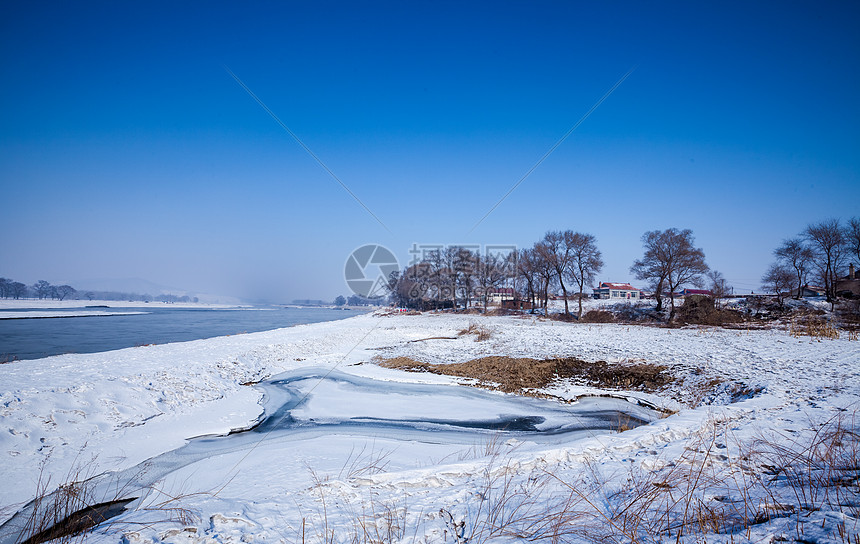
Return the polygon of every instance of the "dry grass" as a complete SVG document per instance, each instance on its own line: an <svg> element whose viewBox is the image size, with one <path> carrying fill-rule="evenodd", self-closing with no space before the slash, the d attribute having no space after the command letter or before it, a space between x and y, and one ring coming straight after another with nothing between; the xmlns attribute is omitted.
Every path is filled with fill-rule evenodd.
<svg viewBox="0 0 860 544"><path fill-rule="evenodd" d="M94 457L86 462L76 461L60 485L54 488L43 461L36 487L35 498L6 523L19 528L16 542L23 544L40 544L48 541L63 544L83 541L88 533L96 528L109 526L120 529L127 526L148 527L163 523L177 523L188 525L198 520L195 513L179 505L181 501L193 495L185 493L169 493L154 486L136 489L133 478L124 484L112 483L102 487L102 492L97 489L97 465ZM140 500L137 510L157 515L145 524L114 520L114 518L125 512L128 504Z"/></svg>
<svg viewBox="0 0 860 544"><path fill-rule="evenodd" d="M742 444L733 439L726 423L711 422L689 441L679 457L663 460L662 468L632 466L623 474L605 474L601 471L614 466L586 459L583 470L562 472L551 466L537 465L527 470L503 454L494 442L487 445L488 462L475 475L469 501L446 504L435 514L414 516L409 513L404 499L382 500L372 489L359 511L351 511L352 527L335 530L327 520L331 502L325 495L324 480L314 476L319 511L312 517L303 516L301 542L393 543L421 536L426 542L428 525L439 527L443 540L461 544L499 541L627 543L702 542L714 535L749 539L754 526L784 518L796 541L809 541L803 532L808 523L830 524L827 530L834 540L849 544L860 544L860 437L855 416L844 414L795 437L772 433ZM308 520L313 530L305 531Z"/></svg>
<svg viewBox="0 0 860 544"><path fill-rule="evenodd" d="M369 450L366 444L360 450L352 449L338 475L338 478L344 478L349 479L381 473L387 469L389 463L389 459L393 451L383 451Z"/></svg>
<svg viewBox="0 0 860 544"><path fill-rule="evenodd" d="M460 337L468 335L472 335L476 336L475 340L481 342L489 339L492 337L493 331L489 328L487 326L472 322L465 328L458 331L457 336Z"/></svg>
<svg viewBox="0 0 860 544"><path fill-rule="evenodd" d="M581 322L586 323L614 323L616 319L615 315L611 312L606 310L589 310L583 314Z"/></svg>
<svg viewBox="0 0 860 544"><path fill-rule="evenodd" d="M443 508L443 519L455 542L485 542L500 537L549 542L649 543L676 542L692 536L695 542L707 541L709 535L734 535L749 538L752 527L778 518L790 518L796 540L804 543L804 526L808 523L832 523L829 531L843 543L860 543L860 486L860 437L853 417L837 417L814 432L797 438L775 435L732 447L727 428L712 422L685 449L681 457L667 461L662 469L631 468L626 478L611 480L601 473L602 463L586 462L585 469L573 481L558 475L550 468L522 475L514 465L488 465L476 490L477 505L459 518ZM818 512L823 512L812 521L809 514Z"/></svg>
<svg viewBox="0 0 860 544"><path fill-rule="evenodd" d="M11 354L0 354L0 364L5 364L17 361L18 359L17 355Z"/></svg>
<svg viewBox="0 0 860 544"><path fill-rule="evenodd" d="M745 321L743 314L736 311L717 307L713 298L699 295L694 295L685 298L683 303L677 310L674 319L674 324L693 324L717 326L722 326L728 324L732 324L736 325Z"/></svg>
<svg viewBox="0 0 860 544"><path fill-rule="evenodd" d="M97 501L94 496L92 486L88 484L93 475L94 460L84 463L76 460L63 482L54 489L51 477L47 472L47 458L41 465L33 500L20 511L24 514L18 520L12 519L6 523L14 523L21 528L16 541L25 544L38 544L52 540L62 543L74 542L77 536L105 520L110 508L109 501Z"/></svg>
<svg viewBox="0 0 860 544"><path fill-rule="evenodd" d="M604 388L631 390L654 391L672 382L674 378L667 372L667 367L645 363L626 363L610 364L604 361L588 362L571 357L542 360L501 356L488 356L463 363L441 364L423 363L407 357L400 357L378 361L378 365L388 368L417 372L425 372L476 379L480 381L482 386L512 393L529 393L529 390L543 388L560 379L571 379L583 384Z"/></svg>
<svg viewBox="0 0 860 544"><path fill-rule="evenodd" d="M817 339L838 339L840 335L839 330L828 320L822 316L814 315L806 315L792 319L789 327L789 331L792 336L797 337L805 336Z"/></svg>
<svg viewBox="0 0 860 544"><path fill-rule="evenodd" d="M316 503L316 512L300 512L302 519L294 542L304 544L315 541L321 544L333 544L342 542L376 544L392 544L400 542L407 536L409 508L405 500L380 500L372 486L366 500L360 504L360 510L356 510L349 505L344 505L338 500L330 500L327 494L331 476L318 474L312 467L307 466L312 482L311 492ZM391 453L368 450L366 446L359 451L351 451L337 475L337 479L376 474L384 471ZM333 508L347 508L352 527L337 527L329 520L329 511ZM417 535L418 523L413 523L412 528L417 532L413 537L414 542Z"/></svg>

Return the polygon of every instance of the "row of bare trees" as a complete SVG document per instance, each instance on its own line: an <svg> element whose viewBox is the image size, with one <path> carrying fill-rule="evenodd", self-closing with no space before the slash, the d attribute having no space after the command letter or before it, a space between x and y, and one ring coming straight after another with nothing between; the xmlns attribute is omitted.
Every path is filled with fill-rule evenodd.
<svg viewBox="0 0 860 544"><path fill-rule="evenodd" d="M518 250L503 256L477 253L462 247L453 246L429 252L424 259L392 277L389 288L398 304L415 305L416 300L424 304L430 300L438 307L468 307L474 295L482 300L485 308L490 294L504 285L523 295L534 307L541 307L546 311L551 294L560 290L565 305L564 314L570 316L569 298L575 293L578 303L577 318L582 316L582 300L605 264L594 235L567 230L550 231L530 248ZM638 279L647 281L657 300L657 310L662 311L664 297L669 296L674 316L676 292L684 285L703 285L706 277L711 279L711 288L717 296L725 295L729 289L721 273L708 269L702 249L695 247L692 231L672 228L662 231L648 231L643 236L644 256L633 263L631 271Z"/></svg>
<svg viewBox="0 0 860 544"><path fill-rule="evenodd" d="M0 278L0 295L3 298L12 298L16 299L25 298L28 294L28 287L24 283L5 278Z"/></svg>
<svg viewBox="0 0 860 544"><path fill-rule="evenodd" d="M569 231L549 232L532 248L519 253L518 277L522 279L530 297L540 299L546 310L550 287L560 287L565 303L565 314L569 315L568 298L569 286L576 288L578 303L578 318L582 317L582 301L586 287L592 284L604 265L594 235ZM663 311L663 298L668 295L671 305L670 321L675 315L675 297L680 288L685 285L704 286L706 279L710 279L710 289L716 297L724 296L730 289L721 273L708 267L703 250L695 247L692 230L671 228L646 232L642 237L644 252L642 258L636 260L630 270L636 278L647 282L647 288L653 292L657 303L656 311Z"/></svg>
<svg viewBox="0 0 860 544"><path fill-rule="evenodd" d="M844 224L838 219L829 219L808 225L804 231L794 237L784 240L782 244L774 250L775 261L768 269L762 278L762 283L766 290L775 294L781 305L785 296L789 294L798 300L803 296L804 288L810 281L820 281L828 302L835 305L838 284L849 263L856 259L860 264L860 218L854 217Z"/></svg>
<svg viewBox="0 0 860 544"><path fill-rule="evenodd" d="M17 299L26 298L30 296L41 299L49 299L63 300L76 294L77 292L74 288L68 285L55 286L44 280L39 280L31 286L6 278L0 278L0 295L4 298L12 298Z"/></svg>
<svg viewBox="0 0 860 544"><path fill-rule="evenodd" d="M185 295L177 295L166 293L155 295L118 292L114 291L89 291L81 292L69 285L53 285L45 280L40 280L29 286L23 283L6 278L0 278L0 297L17 299L30 298L59 300L74 299L122 300L127 301L155 301L168 303L185 302L198 302L198 298Z"/></svg>
<svg viewBox="0 0 860 544"><path fill-rule="evenodd" d="M546 309L551 292L560 287L565 301L565 314L569 316L568 295L572 292L579 293L579 316L582 312L582 296L604 265L594 236L568 230L549 232L531 248L511 252L506 254L482 253L458 246L453 246L429 251L422 260L391 278L390 289L397 303L407 306L438 307L469 307L473 298L481 301L485 310L492 294L504 288L524 293L533 306L541 305Z"/></svg>
<svg viewBox="0 0 860 544"><path fill-rule="evenodd" d="M393 297L397 303L404 306L429 305L436 307L469 307L474 298L482 300L485 310L491 294L505 285L515 269L517 256L516 251L506 254L484 253L459 246L449 246L444 248L434 249L426 253L423 259L389 278L389 288Z"/></svg>
<svg viewBox="0 0 860 544"><path fill-rule="evenodd" d="M548 304L550 289L556 286L560 288L564 299L566 317L570 315L568 297L570 290L575 289L578 301L578 317L582 316L582 300L586 286L590 286L604 265L601 253L596 245L596 238L592 235L567 230L547 232L543 239L535 243L533 247L523 250L518 253L515 281L520 280L525 288L525 292L534 305L540 302L545 310Z"/></svg>

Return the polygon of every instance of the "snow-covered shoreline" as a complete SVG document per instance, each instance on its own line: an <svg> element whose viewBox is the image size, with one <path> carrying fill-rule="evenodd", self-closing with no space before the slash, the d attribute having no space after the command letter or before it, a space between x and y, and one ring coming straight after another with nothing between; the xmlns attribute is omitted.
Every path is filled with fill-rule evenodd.
<svg viewBox="0 0 860 544"><path fill-rule="evenodd" d="M28 310L30 311L4 311L0 312L0 319L41 319L62 318L85 317L96 317L117 316L138 315L146 313L138 311L123 311L113 312L94 310L46 311Z"/></svg>
<svg viewBox="0 0 860 544"><path fill-rule="evenodd" d="M204 308L214 309L235 308L247 308L252 306L245 304L225 304L196 302L177 302L173 303L133 301L68 299L64 300L46 299L0 299L0 310L28 310L32 309L49 310L94 308Z"/></svg>
<svg viewBox="0 0 860 544"><path fill-rule="evenodd" d="M338 321L296 326L285 329L181 343L138 347L102 353L59 356L0 365L0 479L0 519L6 519L17 505L31 498L41 471L59 484L82 461L95 472L124 469L182 445L190 437L248 427L261 415L262 392L246 384L302 367L333 369L376 380L454 384L455 378L390 370L371 364L375 357L404 356L427 362L461 362L488 355L542 358L573 356L589 361L641 361L668 366L674 373L690 378L652 396L635 392L678 412L662 421L622 433L578 441L562 448L525 448L509 454L520 467L578 463L585 455L609 474L631 466L663 466L714 421L728 422L739 441L767 431L799 432L846 409L855 411L860 401L860 343L846 339L824 340L796 338L781 330L668 329L622 325L571 324L528 317L484 317L444 314L382 316L369 314ZM245 459L227 456L175 474L165 485L182 482L189 493L225 486L216 498L189 497L181 506L197 511L204 521L185 540L289 532L316 508L308 474L296 476L296 466L305 465L323 473L343 464L354 449L368 445L340 436L321 442L273 447ZM416 460L425 452L415 445L381 440L370 448L393 449L393 468L356 481L332 475L327 490L342 508L330 512L332 526L348 527L368 485L387 497L407 497L416 512L468 506L485 459L452 462L438 446L440 460L433 466ZM755 393L733 404L719 394L698 400L687 387L719 378ZM467 335L453 340L416 340L453 335L477 320L492 332L482 343ZM169 524L125 538L130 541L171 541ZM591 388L562 383L546 391L566 399L596 392ZM221 479L237 462L242 464L243 478L225 483ZM293 472L273 468L271 459L283 459ZM117 541L109 532L96 541ZM306 516L297 516L294 505L301 504ZM242 521L213 523L218 518Z"/></svg>

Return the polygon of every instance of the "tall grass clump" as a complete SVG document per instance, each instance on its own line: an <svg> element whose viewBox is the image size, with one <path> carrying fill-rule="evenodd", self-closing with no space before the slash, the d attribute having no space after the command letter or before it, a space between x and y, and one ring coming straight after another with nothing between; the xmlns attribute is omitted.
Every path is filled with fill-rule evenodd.
<svg viewBox="0 0 860 544"><path fill-rule="evenodd" d="M830 321L823 317L814 315L810 315L797 318L791 319L789 330L791 336L798 337L805 336L817 339L837 339L841 336L839 330Z"/></svg>
<svg viewBox="0 0 860 544"><path fill-rule="evenodd" d="M76 460L59 485L53 485L47 466L47 458L41 465L33 499L23 507L0 527L0 533L13 536L17 544L39 544L46 542L65 544L84 541L88 533L98 528L104 531L108 528L122 530L129 527L148 528L164 523L177 523L187 526L199 520L197 514L182 505L183 501L194 495L209 495L209 493L174 493L159 488L155 485L139 485L139 474L121 482L106 474L98 475L96 461L94 457L86 462ZM130 521L117 517L127 511L126 507L137 501L135 512L144 515L145 522Z"/></svg>
<svg viewBox="0 0 860 544"><path fill-rule="evenodd" d="M626 475L606 476L596 462L585 462L583 471L572 479L548 467L522 474L514 463L489 464L475 490L476 503L458 516L445 508L441 511L447 534L454 542L475 544L500 539L558 542L645 543L677 542L691 537L697 542L711 535L745 535L748 539L754 526L782 519L798 541L804 541L804 531L810 522L820 526L832 519L829 531L846 543L860 544L860 437L854 416L839 416L812 431L793 437L775 433L745 443L732 442L726 429L713 422L688 444L680 457L665 461L660 469L631 468Z"/></svg>

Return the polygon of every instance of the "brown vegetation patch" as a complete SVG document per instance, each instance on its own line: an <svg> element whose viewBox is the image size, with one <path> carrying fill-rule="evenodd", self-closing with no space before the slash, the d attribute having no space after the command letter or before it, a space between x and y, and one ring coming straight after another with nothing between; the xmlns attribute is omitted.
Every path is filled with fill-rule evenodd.
<svg viewBox="0 0 860 544"><path fill-rule="evenodd" d="M407 371L422 372L476 379L484 386L510 393L520 393L528 389L544 388L559 379L572 379L583 384L604 388L632 390L653 391L673 381L673 377L666 372L668 367L644 363L626 363L610 364L604 361L588 362L573 357L542 360L501 356L491 356L472 360L464 363L442 364L423 363L407 357L399 357L378 362L379 366Z"/></svg>
<svg viewBox="0 0 860 544"><path fill-rule="evenodd" d="M573 322L577 321L577 317L574 311L573 313L565 314L564 313L550 314L549 317L552 320L556 321L569 322Z"/></svg>
<svg viewBox="0 0 860 544"><path fill-rule="evenodd" d="M743 315L738 312L726 309L716 308L714 299L710 297L697 295L686 297L682 306L676 310L675 322L679 324L693 324L719 326L724 324L737 323L744 321Z"/></svg>
<svg viewBox="0 0 860 544"><path fill-rule="evenodd" d="M819 339L823 338L834 339L838 339L840 335L839 330L834 326L832 322L821 316L813 315L809 315L792 319L789 329L790 334L795 337L806 336Z"/></svg>
<svg viewBox="0 0 860 544"><path fill-rule="evenodd" d="M605 310L590 310L583 315L581 321L585 323L612 323L616 321L614 314Z"/></svg>

